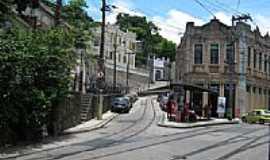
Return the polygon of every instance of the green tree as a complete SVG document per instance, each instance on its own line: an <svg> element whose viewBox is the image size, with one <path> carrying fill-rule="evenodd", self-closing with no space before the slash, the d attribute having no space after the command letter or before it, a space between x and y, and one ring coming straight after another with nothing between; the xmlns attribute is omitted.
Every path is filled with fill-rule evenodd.
<svg viewBox="0 0 270 160"><path fill-rule="evenodd" d="M153 42L154 46L153 51L158 57L167 57L171 59L171 60L175 60L176 49L176 45L175 43L164 38L157 33L158 34L153 35Z"/></svg>
<svg viewBox="0 0 270 160"><path fill-rule="evenodd" d="M86 13L85 8L87 8L87 5L85 0L70 0L68 4L67 5L63 7L63 16L66 21L77 29L80 30L87 30L93 25L93 21L92 17L88 16L87 11Z"/></svg>
<svg viewBox="0 0 270 160"><path fill-rule="evenodd" d="M75 57L72 48L74 45L74 36L62 29L52 29L44 32L38 31L33 33L29 32L22 32L17 30L13 30L8 33L2 33L0 36L0 87L0 130L4 131L0 136L0 145L7 143L17 142L19 140L31 140L38 139L41 135L41 129L43 125L48 123L48 116L53 107L57 105L62 98L68 94L71 82L71 71L74 67L75 61Z"/></svg>
<svg viewBox="0 0 270 160"><path fill-rule="evenodd" d="M117 23L122 31L126 31L128 30L133 32L137 34L137 40L142 41L143 43L143 49L141 52L137 53L136 58L137 65L139 65L146 64L147 56L150 54L154 54L161 57L163 56L168 57L173 60L175 59L175 54L176 44L164 38L158 33L159 29L153 22L149 21L147 21L146 17L134 16L128 15L130 14L120 13L117 17Z"/></svg>

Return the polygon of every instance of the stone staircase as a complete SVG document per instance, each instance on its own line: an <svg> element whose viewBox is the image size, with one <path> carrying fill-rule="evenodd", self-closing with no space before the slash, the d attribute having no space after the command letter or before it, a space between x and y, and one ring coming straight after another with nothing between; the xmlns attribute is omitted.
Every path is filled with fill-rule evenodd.
<svg viewBox="0 0 270 160"><path fill-rule="evenodd" d="M81 96L81 114L80 112L81 117L81 121L84 122L88 120L89 120L89 116L88 118L89 112L91 108L93 98L94 97L88 94L84 94L82 95Z"/></svg>

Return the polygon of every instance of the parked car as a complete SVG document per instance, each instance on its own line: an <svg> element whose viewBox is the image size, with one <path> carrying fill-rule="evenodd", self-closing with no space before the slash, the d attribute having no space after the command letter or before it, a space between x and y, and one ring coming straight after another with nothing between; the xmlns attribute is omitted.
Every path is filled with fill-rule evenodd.
<svg viewBox="0 0 270 160"><path fill-rule="evenodd" d="M157 98L157 102L160 102L163 96L164 98L164 96L168 97L168 93L160 93Z"/></svg>
<svg viewBox="0 0 270 160"><path fill-rule="evenodd" d="M243 122L252 123L258 123L262 124L266 123L270 123L270 111L261 109L257 109L255 110L254 110L248 113L243 115L241 118Z"/></svg>
<svg viewBox="0 0 270 160"><path fill-rule="evenodd" d="M124 98L123 96L124 100L126 100L128 104L129 108L132 108L133 104L133 101L131 97L129 96L124 96Z"/></svg>
<svg viewBox="0 0 270 160"><path fill-rule="evenodd" d="M111 107L111 111L113 112L124 113L128 113L131 108L130 101L129 103L129 98L127 97L116 97L112 99Z"/></svg>
<svg viewBox="0 0 270 160"><path fill-rule="evenodd" d="M138 99L138 95L135 93L131 94L128 94L127 97L129 97L131 103L135 103Z"/></svg>

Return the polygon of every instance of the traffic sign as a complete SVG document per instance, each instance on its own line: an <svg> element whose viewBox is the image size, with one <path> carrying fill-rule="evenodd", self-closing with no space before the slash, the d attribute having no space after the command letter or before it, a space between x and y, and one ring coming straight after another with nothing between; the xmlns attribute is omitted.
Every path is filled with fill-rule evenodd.
<svg viewBox="0 0 270 160"><path fill-rule="evenodd" d="M104 73L103 72L99 72L97 75L98 78L103 78L104 77Z"/></svg>

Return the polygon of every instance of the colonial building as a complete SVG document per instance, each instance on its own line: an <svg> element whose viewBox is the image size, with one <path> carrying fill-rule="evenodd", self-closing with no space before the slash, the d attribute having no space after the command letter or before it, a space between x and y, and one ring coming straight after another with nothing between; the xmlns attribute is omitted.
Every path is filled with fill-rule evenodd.
<svg viewBox="0 0 270 160"><path fill-rule="evenodd" d="M128 87L135 90L139 88L143 89L147 88L150 75L148 69L136 67L136 53L142 51L142 43L136 40L137 38L136 33L131 32L127 31L125 32L121 30L118 25L112 24L107 24L105 30L105 41L104 48L105 70L106 80L107 84L113 84L114 80L114 56L116 61L116 82L118 87ZM91 29L93 37L90 43L90 50L86 51L96 56L99 56L100 52L101 26ZM94 83L96 75L92 74L93 75L90 83ZM129 74L127 75L127 69Z"/></svg>
<svg viewBox="0 0 270 160"><path fill-rule="evenodd" d="M186 25L186 31L177 50L176 61L176 67L175 80L178 82L185 82L203 86L218 92L219 96L226 97L226 107L228 106L228 102L233 100L233 115L238 116L243 113L250 111L256 108L269 108L270 104L270 38L268 34L262 36L258 28L252 30L250 25L242 22L237 22L235 26L228 26L222 23L217 19L213 19L208 23L201 26L195 26L193 22L188 22ZM194 93L193 97L194 100L193 105L206 104L211 104L213 113L216 111L217 99L212 97L206 93ZM233 76L229 76L228 64L227 62L231 54L234 62L234 71ZM234 98L230 101L229 96L229 82L233 80L233 92Z"/></svg>
<svg viewBox="0 0 270 160"><path fill-rule="evenodd" d="M128 63L129 63L129 68L131 69L135 69L136 48L136 44L137 42L136 38L136 34L132 32L124 32L120 30L119 26L107 24L106 26L105 39L105 47L104 56L106 60L106 65L111 66L114 64L114 60L115 44L116 46L116 60L117 68L126 68ZM96 55L99 55L100 49L100 41L101 27L97 27L92 30L94 37L93 45L92 50L93 48L92 53Z"/></svg>

